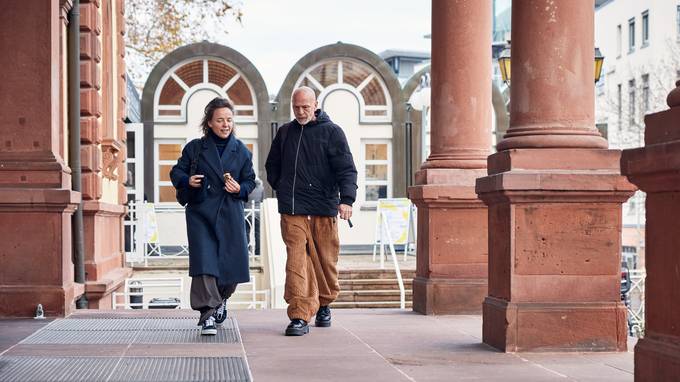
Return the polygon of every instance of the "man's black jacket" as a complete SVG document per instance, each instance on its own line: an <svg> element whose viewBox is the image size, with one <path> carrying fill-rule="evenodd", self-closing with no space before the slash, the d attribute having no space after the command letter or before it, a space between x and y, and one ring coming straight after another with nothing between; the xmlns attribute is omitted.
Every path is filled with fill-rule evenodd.
<svg viewBox="0 0 680 382"><path fill-rule="evenodd" d="M333 123L325 112L318 109L315 113L316 119L302 127L295 119L279 128L266 161L267 180L277 195L279 212L283 214L326 216L337 216L337 203L352 205L356 198L357 182L357 171L343 130L337 125Z"/></svg>

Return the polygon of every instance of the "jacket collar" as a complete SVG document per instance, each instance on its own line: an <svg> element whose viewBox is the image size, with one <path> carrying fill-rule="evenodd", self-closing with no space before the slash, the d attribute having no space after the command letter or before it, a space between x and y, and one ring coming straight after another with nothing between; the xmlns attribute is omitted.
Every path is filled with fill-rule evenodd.
<svg viewBox="0 0 680 382"><path fill-rule="evenodd" d="M223 169L227 167L228 158L231 156L226 152L232 153L237 150L237 139L231 135L230 136L227 145L223 153L221 158L217 155L219 154L216 146L213 140L209 137L205 137L201 140L203 145L202 150L203 155L208 165L221 180L223 176Z"/></svg>

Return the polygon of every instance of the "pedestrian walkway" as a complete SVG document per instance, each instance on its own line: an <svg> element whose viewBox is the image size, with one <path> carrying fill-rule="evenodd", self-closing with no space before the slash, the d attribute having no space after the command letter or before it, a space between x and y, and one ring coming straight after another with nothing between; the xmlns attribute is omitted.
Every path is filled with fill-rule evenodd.
<svg viewBox="0 0 680 382"><path fill-rule="evenodd" d="M633 381L633 339L629 343L629 351L622 353L533 353L508 354L499 352L481 343L481 316L423 316L412 312L392 309L333 310L333 325L329 328L311 328L310 334L300 337L284 337L283 331L288 321L284 310L256 310L230 311L230 319L215 337L200 337L196 314L191 311L80 311L67 318L46 323L30 320L0 320L0 381L309 381L551 381Z"/></svg>
<svg viewBox="0 0 680 382"><path fill-rule="evenodd" d="M0 358L0 381L122 381L252 381L236 320L230 317L214 336L201 336L197 324L198 316L194 311L170 310L127 310L123 311L79 311L67 318L52 321L5 351ZM11 328L3 328L3 332Z"/></svg>

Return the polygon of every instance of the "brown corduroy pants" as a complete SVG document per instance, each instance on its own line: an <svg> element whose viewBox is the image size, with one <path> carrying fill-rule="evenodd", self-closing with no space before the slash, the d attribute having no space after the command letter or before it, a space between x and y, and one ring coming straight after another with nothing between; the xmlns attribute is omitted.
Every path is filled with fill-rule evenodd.
<svg viewBox="0 0 680 382"><path fill-rule="evenodd" d="M336 217L297 215L289 215L281 214L281 225L282 237L287 250L286 277L284 299L289 304L287 312L290 319L302 319L309 322L316 313L320 306L328 305L337 298L339 290L337 266L339 251L339 241Z"/></svg>

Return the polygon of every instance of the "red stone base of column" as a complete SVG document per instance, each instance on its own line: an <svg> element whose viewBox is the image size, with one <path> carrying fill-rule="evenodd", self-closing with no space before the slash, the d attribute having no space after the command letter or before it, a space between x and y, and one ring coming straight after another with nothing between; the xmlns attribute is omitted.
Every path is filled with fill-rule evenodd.
<svg viewBox="0 0 680 382"><path fill-rule="evenodd" d="M486 278L474 279L452 279L424 278L416 276L413 281L413 310L417 312L430 315L435 314L480 314L482 306L480 301L483 301L488 291L488 286Z"/></svg>
<svg viewBox="0 0 680 382"><path fill-rule="evenodd" d="M74 266L72 261L71 228L71 218L80 196L77 192L66 189L18 188L0 188L0 227L2 227L2 247L0 265L0 317L33 317L38 303L42 305L47 316L63 316L68 314L74 309L74 299L83 294L83 285L74 283Z"/></svg>
<svg viewBox="0 0 680 382"><path fill-rule="evenodd" d="M504 351L626 351L626 313L619 296L620 274L621 204L628 199L635 189L619 172L620 151L591 149L522 149L505 151L489 156L489 176L477 180L477 193L488 206L489 232L489 294L484 303L483 316L483 341Z"/></svg>
<svg viewBox="0 0 680 382"><path fill-rule="evenodd" d="M626 308L622 303L516 303L493 297L486 297L483 306L483 342L506 352L536 351L626 351L627 331Z"/></svg>
<svg viewBox="0 0 680 382"><path fill-rule="evenodd" d="M87 277L86 288L86 295L89 308L111 308L111 293L118 289L132 273L131 268L126 267L122 245L123 225L122 221L125 211L125 207L121 205L94 201L83 201L85 235L84 239L85 245L85 264Z"/></svg>
<svg viewBox="0 0 680 382"><path fill-rule="evenodd" d="M0 286L0 317L33 317L36 312L37 304L42 304L45 316L50 318L67 316L75 310L75 300L84 293L84 284L71 283L61 287L49 285L22 285Z"/></svg>
<svg viewBox="0 0 680 382"><path fill-rule="evenodd" d="M635 381L639 382L676 381L680 375L680 337L676 336L658 336L652 333L646 333L645 337L639 340L635 347Z"/></svg>
<svg viewBox="0 0 680 382"><path fill-rule="evenodd" d="M487 209L474 192L474 183L476 178L483 175L484 170L442 169L427 169L417 172L416 179L417 186L409 188L409 196L418 208L418 239L416 274L413 284L413 311L425 314L480 314L484 296L487 292Z"/></svg>

